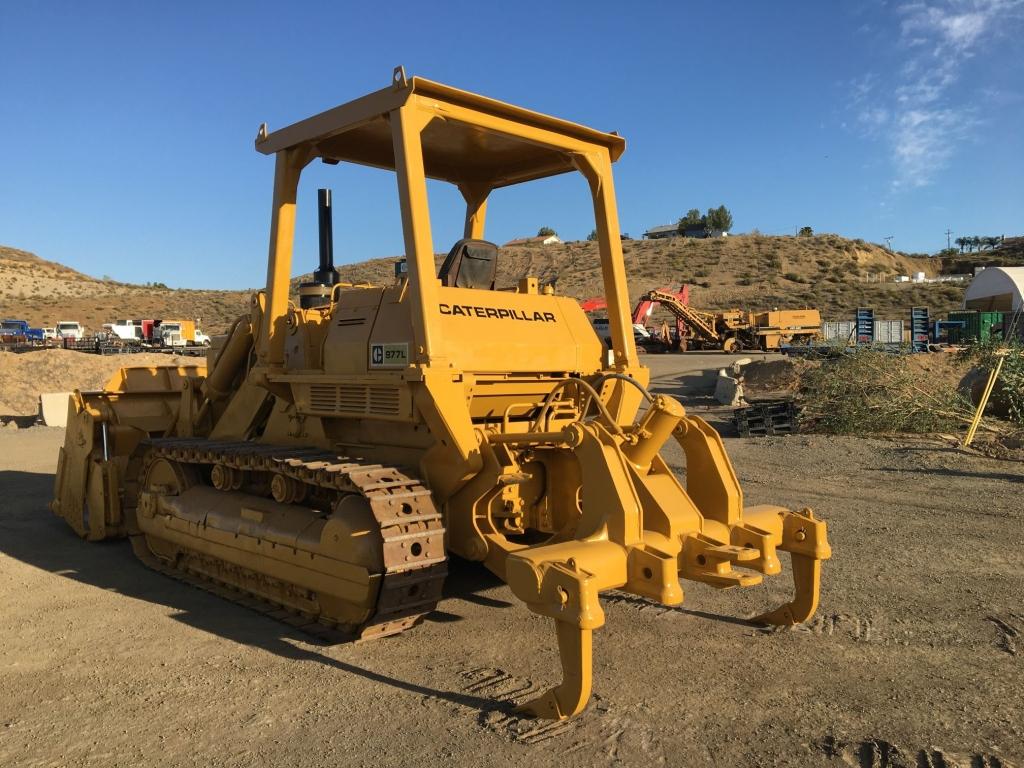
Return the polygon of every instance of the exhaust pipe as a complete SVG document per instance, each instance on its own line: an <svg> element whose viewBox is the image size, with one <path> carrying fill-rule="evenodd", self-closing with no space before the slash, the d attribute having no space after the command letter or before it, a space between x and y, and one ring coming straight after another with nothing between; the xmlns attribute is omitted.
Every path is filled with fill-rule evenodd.
<svg viewBox="0 0 1024 768"><path fill-rule="evenodd" d="M319 266L313 273L313 280L299 285L300 308L307 309L329 305L333 287L341 280L334 265L333 242L333 220L331 194L331 189L318 189Z"/></svg>

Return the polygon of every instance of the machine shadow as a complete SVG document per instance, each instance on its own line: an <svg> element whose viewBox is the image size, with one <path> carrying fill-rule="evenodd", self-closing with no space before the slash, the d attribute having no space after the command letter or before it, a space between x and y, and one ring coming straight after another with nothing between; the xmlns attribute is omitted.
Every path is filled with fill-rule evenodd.
<svg viewBox="0 0 1024 768"><path fill-rule="evenodd" d="M896 474L909 473L954 477L973 478L1011 482L1021 482L1024 478L1024 473L984 472L979 472L949 468L930 468L926 469L882 467L879 471Z"/></svg>
<svg viewBox="0 0 1024 768"><path fill-rule="evenodd" d="M128 542L120 540L92 543L84 541L44 506L52 495L53 475L0 470L0 525L0 553L50 573L178 611L171 618L199 630L288 659L312 661L385 685L429 698L444 700L483 712L510 711L513 705L459 692L436 689L370 670L317 651L318 641L281 622L151 570L135 557ZM513 604L474 594L502 583L479 566L461 561L445 588L445 598L458 597L493 607L505 607ZM460 616L441 611L437 621L461 620Z"/></svg>

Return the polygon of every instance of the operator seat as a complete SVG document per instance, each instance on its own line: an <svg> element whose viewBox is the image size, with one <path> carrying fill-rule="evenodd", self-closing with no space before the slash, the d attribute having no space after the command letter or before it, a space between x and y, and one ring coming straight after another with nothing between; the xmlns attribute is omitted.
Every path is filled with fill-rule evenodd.
<svg viewBox="0 0 1024 768"><path fill-rule="evenodd" d="M498 249L494 243L476 239L461 239L453 247L443 262L438 276L444 286L494 290L496 276Z"/></svg>

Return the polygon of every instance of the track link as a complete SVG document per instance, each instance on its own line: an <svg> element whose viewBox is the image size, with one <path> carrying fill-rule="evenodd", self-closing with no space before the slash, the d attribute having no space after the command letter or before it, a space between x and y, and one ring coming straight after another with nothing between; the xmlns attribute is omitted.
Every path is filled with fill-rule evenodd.
<svg viewBox="0 0 1024 768"><path fill-rule="evenodd" d="M412 627L438 604L447 572L443 520L424 484L397 467L366 463L312 447L277 446L246 442L226 442L195 438L162 438L143 441L134 455L127 476L141 480L149 464L159 459L200 467L220 465L234 470L283 476L312 489L340 494L361 494L368 502L381 534L384 568L374 613L364 623L354 628L341 627L318 616L307 615L263 597L246 592L234 585L171 566L151 553L141 534L132 536L133 549L143 562L157 570L277 618L323 641L336 642L371 639L399 633ZM125 490L137 495L139 488L132 487Z"/></svg>

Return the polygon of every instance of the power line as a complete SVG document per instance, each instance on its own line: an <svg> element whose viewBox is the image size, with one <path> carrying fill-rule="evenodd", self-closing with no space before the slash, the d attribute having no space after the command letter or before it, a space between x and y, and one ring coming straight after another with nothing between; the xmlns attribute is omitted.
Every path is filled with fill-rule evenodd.
<svg viewBox="0 0 1024 768"><path fill-rule="evenodd" d="M945 233L947 237L947 250L951 249L950 237L953 231L947 228L946 232Z"/></svg>

